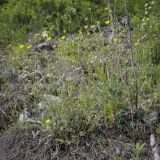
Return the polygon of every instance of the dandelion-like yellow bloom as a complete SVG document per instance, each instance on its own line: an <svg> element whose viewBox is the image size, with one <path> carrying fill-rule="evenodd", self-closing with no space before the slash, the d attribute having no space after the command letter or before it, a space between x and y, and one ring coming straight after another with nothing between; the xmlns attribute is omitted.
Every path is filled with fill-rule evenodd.
<svg viewBox="0 0 160 160"><path fill-rule="evenodd" d="M29 45L28 44L27 49L29 49L33 46Z"/></svg>
<svg viewBox="0 0 160 160"><path fill-rule="evenodd" d="M117 42L118 44L119 40L118 38L114 38L113 40L116 44Z"/></svg>
<svg viewBox="0 0 160 160"><path fill-rule="evenodd" d="M20 46L19 44L19 48L22 49L25 47L22 43Z"/></svg>
<svg viewBox="0 0 160 160"><path fill-rule="evenodd" d="M93 25L91 27L90 25L91 29L93 29L97 26Z"/></svg>
<svg viewBox="0 0 160 160"><path fill-rule="evenodd" d="M63 36L62 35L61 40L64 40L65 38L65 36Z"/></svg>
<svg viewBox="0 0 160 160"><path fill-rule="evenodd" d="M84 26L85 29L89 29L88 28L87 24L86 26Z"/></svg>
<svg viewBox="0 0 160 160"><path fill-rule="evenodd" d="M135 47L139 45L139 43L138 42L134 42L134 45Z"/></svg>
<svg viewBox="0 0 160 160"><path fill-rule="evenodd" d="M45 121L46 124L49 124L51 121L50 117L49 119L48 117Z"/></svg>
<svg viewBox="0 0 160 160"><path fill-rule="evenodd" d="M104 23L107 25L110 24L110 20L106 20Z"/></svg>
<svg viewBox="0 0 160 160"><path fill-rule="evenodd" d="M90 36L92 34L89 32L87 32L87 35Z"/></svg>
<svg viewBox="0 0 160 160"><path fill-rule="evenodd" d="M53 37L47 37L47 41L50 41L52 38Z"/></svg>

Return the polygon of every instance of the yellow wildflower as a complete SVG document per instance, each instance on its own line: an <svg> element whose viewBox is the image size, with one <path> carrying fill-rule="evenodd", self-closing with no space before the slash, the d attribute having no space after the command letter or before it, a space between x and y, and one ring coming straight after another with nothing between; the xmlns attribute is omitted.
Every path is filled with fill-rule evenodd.
<svg viewBox="0 0 160 160"><path fill-rule="evenodd" d="M64 40L65 38L65 36L63 36L62 35L61 40Z"/></svg>
<svg viewBox="0 0 160 160"><path fill-rule="evenodd" d="M88 28L87 24L86 26L84 26L85 29L89 29Z"/></svg>
<svg viewBox="0 0 160 160"><path fill-rule="evenodd" d="M97 26L93 25L89 27L93 28L91 29L93 29Z"/></svg>
<svg viewBox="0 0 160 160"><path fill-rule="evenodd" d="M119 39L118 38L114 38L113 41L116 43L118 43Z"/></svg>
<svg viewBox="0 0 160 160"><path fill-rule="evenodd" d="M106 20L104 23L107 25L110 24L110 20Z"/></svg>
<svg viewBox="0 0 160 160"><path fill-rule="evenodd" d="M47 41L50 41L52 38L53 37L47 37Z"/></svg>
<svg viewBox="0 0 160 160"><path fill-rule="evenodd" d="M87 32L87 35L90 36L92 34L89 32Z"/></svg>
<svg viewBox="0 0 160 160"><path fill-rule="evenodd" d="M20 46L19 44L19 48L22 49L25 47L22 43Z"/></svg>
<svg viewBox="0 0 160 160"><path fill-rule="evenodd" d="M50 117L49 119L48 117L45 121L46 124L49 124L51 121Z"/></svg>
<svg viewBox="0 0 160 160"><path fill-rule="evenodd" d="M134 45L135 47L139 45L139 43L138 42L134 42Z"/></svg>
<svg viewBox="0 0 160 160"><path fill-rule="evenodd" d="M28 44L27 49L29 49L33 46L29 45Z"/></svg>
<svg viewBox="0 0 160 160"><path fill-rule="evenodd" d="M89 18L85 18L85 21L89 20L87 19Z"/></svg>

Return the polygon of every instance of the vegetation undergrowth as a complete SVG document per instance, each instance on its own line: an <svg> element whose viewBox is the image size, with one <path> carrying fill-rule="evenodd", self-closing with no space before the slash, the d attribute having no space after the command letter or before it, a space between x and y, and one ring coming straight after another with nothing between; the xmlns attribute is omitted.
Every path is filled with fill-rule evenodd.
<svg viewBox="0 0 160 160"><path fill-rule="evenodd" d="M155 135L157 143L160 144L160 114L159 110L160 100L160 74L159 39L159 18L152 8L156 9L158 2L152 1L144 5L144 16L134 15L129 24L134 27L131 29L128 23L123 26L116 26L117 20L111 21L112 12L108 12L100 22L95 22L96 16L92 19L88 19L86 15L80 17L85 21L92 21L92 24L84 24L79 31L75 26L73 33L63 28L57 32L58 38L52 43L54 36L51 30L42 30L28 38L26 42L15 45L9 45L4 51L8 53L0 57L1 64L0 85L0 114L0 130L2 134L0 138L0 144L4 145L4 150L9 153L7 158L12 159L66 159L79 159L112 159L153 159L152 150L150 146L149 138L151 134ZM107 30L114 30L113 37L109 37L112 33L106 36L104 33L106 26ZM38 44L43 43L51 48L45 48L37 49ZM13 149L8 149L11 142L15 143ZM63 3L68 5L69 2L58 1L57 5ZM43 6L38 0L33 3L36 3ZM95 5L88 1L88 4L92 4L94 9ZM23 150L20 152L16 149L18 148ZM8 147L6 142L9 142Z"/></svg>

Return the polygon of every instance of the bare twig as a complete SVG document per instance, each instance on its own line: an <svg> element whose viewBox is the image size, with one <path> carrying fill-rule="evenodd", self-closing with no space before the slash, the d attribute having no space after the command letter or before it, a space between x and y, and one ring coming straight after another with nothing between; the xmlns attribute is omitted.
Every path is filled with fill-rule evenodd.
<svg viewBox="0 0 160 160"><path fill-rule="evenodd" d="M158 146L157 146L154 134L151 134L150 137L150 144L154 158L154 160L160 160L160 157L158 151Z"/></svg>
<svg viewBox="0 0 160 160"><path fill-rule="evenodd" d="M0 111L6 116L7 116L5 112L0 108Z"/></svg>
<svg viewBox="0 0 160 160"><path fill-rule="evenodd" d="M109 16L111 23L110 21L111 25L111 31L112 29L111 38L111 42L113 40L115 32L114 19L112 11L112 9L111 5L110 0L106 0L105 2L109 10Z"/></svg>

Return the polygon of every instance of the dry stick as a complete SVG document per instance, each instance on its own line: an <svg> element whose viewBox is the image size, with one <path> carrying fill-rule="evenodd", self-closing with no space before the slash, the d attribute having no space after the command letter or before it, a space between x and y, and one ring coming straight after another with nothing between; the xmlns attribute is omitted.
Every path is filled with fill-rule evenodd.
<svg viewBox="0 0 160 160"><path fill-rule="evenodd" d="M114 23L114 19L112 11L112 9L111 5L110 0L107 0L106 3L106 4L108 7L109 11L109 15L111 23L112 36L110 37L112 38L111 41L112 41L115 35L115 28L116 30ZM120 149L117 144L115 144L116 146L115 152L113 148L113 151L114 157L116 160L116 157L120 155ZM112 139L111 137L111 142L115 143Z"/></svg>
<svg viewBox="0 0 160 160"><path fill-rule="evenodd" d="M158 147L156 143L154 134L151 134L150 137L150 145L152 149L153 157L154 155L154 160L160 160L160 157L158 151Z"/></svg>
<svg viewBox="0 0 160 160"><path fill-rule="evenodd" d="M112 11L110 0L108 0L108 6L110 15L111 25L112 31L114 35L114 20L113 16Z"/></svg>
<svg viewBox="0 0 160 160"><path fill-rule="evenodd" d="M115 27L114 26L114 17L113 17L111 5L110 0L109 0L105 1L105 2L108 7L109 11L109 15L111 23L112 36L110 37L114 38Z"/></svg>
<svg viewBox="0 0 160 160"><path fill-rule="evenodd" d="M135 91L132 92L135 93L133 96L134 99L131 101L131 113L133 113L134 106L135 104L135 108L138 108L138 87L137 83L136 74L134 63L133 60L134 62L134 56L133 51L132 40L131 29L130 18L129 7L128 0L125 0L125 4L126 12L128 18L127 22L128 30L128 40L131 56L131 65L132 67L133 81ZM133 115L132 117L132 122L133 120ZM135 129L133 128L132 128L133 130ZM132 96L131 94L130 96ZM134 101L135 99L135 103Z"/></svg>
<svg viewBox="0 0 160 160"><path fill-rule="evenodd" d="M138 88L136 74L134 63L133 60L134 62L134 56L133 51L132 40L131 31L130 16L129 9L128 0L125 0L126 12L126 13L128 17L128 23L127 21L128 29L128 35L129 37L128 38L129 46L131 54L131 63L133 75L134 79L133 77L134 82L135 92L136 95L135 96L136 103L135 104L136 108L138 108Z"/></svg>

